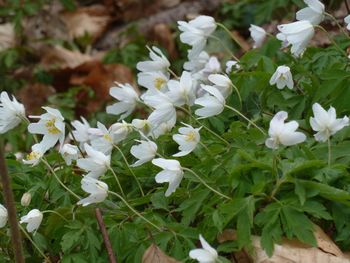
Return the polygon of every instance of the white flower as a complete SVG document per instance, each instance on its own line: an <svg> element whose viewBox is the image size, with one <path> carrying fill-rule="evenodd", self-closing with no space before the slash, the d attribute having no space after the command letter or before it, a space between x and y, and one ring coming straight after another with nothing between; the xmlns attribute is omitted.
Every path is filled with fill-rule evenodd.
<svg viewBox="0 0 350 263"><path fill-rule="evenodd" d="M257 48L261 47L266 37L266 31L261 27L254 25L251 24L249 29L251 37L254 41L254 43L253 48Z"/></svg>
<svg viewBox="0 0 350 263"><path fill-rule="evenodd" d="M202 249L195 249L191 250L189 254L190 258L197 260L200 263L215 263L218 258L218 254L216 250L210 246L207 242L202 236L203 235L199 235L199 237L202 247Z"/></svg>
<svg viewBox="0 0 350 263"><path fill-rule="evenodd" d="M153 129L157 129L162 123L167 123L171 126L173 127L175 125L176 121L176 111L174 106L171 100L167 95L162 93L157 90L153 90L147 96L143 97L144 103L151 107L155 108L155 109L150 115L148 118L149 123L150 122Z"/></svg>
<svg viewBox="0 0 350 263"><path fill-rule="evenodd" d="M283 122L288 118L288 113L284 111L280 111L274 116L270 122L270 125L268 133L270 137L265 141L266 147L273 149L277 149L280 144L287 146L289 146L300 143L306 140L306 137L302 132L295 132L299 125L296 121L293 121L286 123Z"/></svg>
<svg viewBox="0 0 350 263"><path fill-rule="evenodd" d="M25 192L22 196L21 201L21 205L25 207L29 206L29 205L31 201L32 196L31 196L30 192Z"/></svg>
<svg viewBox="0 0 350 263"><path fill-rule="evenodd" d="M345 17L344 20L344 21L347 25L347 28L350 32L350 15L349 15Z"/></svg>
<svg viewBox="0 0 350 263"><path fill-rule="evenodd" d="M335 108L331 107L329 108L328 113L320 104L316 103L312 107L313 112L315 117L310 117L310 124L313 130L317 132L314 136L317 141L324 142L328 140L331 135L333 135L340 130L349 125L349 118L346 116L342 118L336 119L336 112Z"/></svg>
<svg viewBox="0 0 350 263"><path fill-rule="evenodd" d="M196 83L192 78L191 74L189 72L185 71L184 71L181 76L180 80L171 80L168 82L168 86L169 92L167 92L168 97L169 97L175 106L182 106L185 104L192 106L194 102L196 94Z"/></svg>
<svg viewBox="0 0 350 263"><path fill-rule="evenodd" d="M324 4L317 0L304 0L305 4L309 6L300 10L296 13L296 19L300 21L305 20L309 21L311 24L316 25L320 24L323 21L324 17L325 8Z"/></svg>
<svg viewBox="0 0 350 263"><path fill-rule="evenodd" d="M23 105L17 101L15 97L13 97L11 101L7 92L3 91L0 95L0 134L3 134L19 125L22 119L25 118L25 109Z"/></svg>
<svg viewBox="0 0 350 263"><path fill-rule="evenodd" d="M226 98L231 94L233 85L229 77L225 75L221 74L212 74L208 76L208 80L213 83L223 96L225 98Z"/></svg>
<svg viewBox="0 0 350 263"><path fill-rule="evenodd" d="M139 71L146 72L160 71L167 72L168 68L170 67L170 63L163 53L162 53L160 49L154 46L153 46L151 50L148 46L149 51L149 55L152 61L148 61L138 62L136 66Z"/></svg>
<svg viewBox="0 0 350 263"><path fill-rule="evenodd" d="M111 154L114 144L118 144L120 142L125 139L131 130L130 125L123 121L123 122L114 124L108 129L101 123L97 121L97 128L89 128L89 132L91 136L91 146L96 150L108 155Z"/></svg>
<svg viewBox="0 0 350 263"><path fill-rule="evenodd" d="M157 127L152 129L150 134L152 138L156 139L160 136L164 134L166 134L171 131L174 126L173 122L163 122Z"/></svg>
<svg viewBox="0 0 350 263"><path fill-rule="evenodd" d="M20 222L20 224L25 223L27 223L27 227L26 228L29 233L36 231L39 227L41 223L43 218L43 214L37 209L33 209L26 215L21 217Z"/></svg>
<svg viewBox="0 0 350 263"><path fill-rule="evenodd" d="M168 188L165 193L166 197L170 196L173 192L175 192L178 187L180 184L183 177L183 172L182 168L180 164L177 160L169 160L161 158L157 158L152 160L152 163L157 166L163 169L164 170L160 172L156 175L155 179L157 183L163 183L168 182L169 184Z"/></svg>
<svg viewBox="0 0 350 263"><path fill-rule="evenodd" d="M219 61L217 57L213 56L211 56L208 61L205 65L202 71L199 72L205 76L203 77L207 77L208 75L221 72L221 66Z"/></svg>
<svg viewBox="0 0 350 263"><path fill-rule="evenodd" d="M75 130L72 131L74 138L78 143L79 141L81 146L85 143L90 141L90 136L89 132L90 126L86 119L83 117L81 117L81 121L76 120L72 122L71 123Z"/></svg>
<svg viewBox="0 0 350 263"><path fill-rule="evenodd" d="M196 147L200 140L200 136L199 131L202 128L194 128L190 125L186 124L183 124L187 127L183 127L179 128L179 133L181 134L174 134L172 138L178 145L179 143L179 148L180 152L177 153L172 156L176 157L181 157L186 155L192 152Z"/></svg>
<svg viewBox="0 0 350 263"><path fill-rule="evenodd" d="M146 136L149 136L152 129L151 123L146 119L140 120L142 119L133 119L131 123L132 126Z"/></svg>
<svg viewBox="0 0 350 263"><path fill-rule="evenodd" d="M181 32L180 37L181 42L192 46L192 53L191 57L198 56L205 46L207 42L208 37L214 32L216 28L216 24L214 18L209 16L204 16L202 15L188 22L178 21L178 27Z"/></svg>
<svg viewBox="0 0 350 263"><path fill-rule="evenodd" d="M126 83L127 84L120 84L119 83L117 87L111 87L109 92L111 96L119 100L119 102L109 106L107 106L106 111L107 113L111 114L118 115L122 114L119 119L123 119L127 117L132 113L136 106L138 101L139 100L138 95L135 90L130 84Z"/></svg>
<svg viewBox="0 0 350 263"><path fill-rule="evenodd" d="M103 175L109 168L110 166L110 156L106 155L101 152L94 149L89 145L85 142L84 147L86 152L88 156L89 157L83 158L81 158L77 160L77 166L89 173L85 176L87 177L91 177L96 179Z"/></svg>
<svg viewBox="0 0 350 263"><path fill-rule="evenodd" d="M30 116L30 118L38 118L40 122L29 124L28 131L33 134L40 134L44 135L41 143L46 151L52 147L59 141L62 147L65 136L65 126L64 119L60 112L56 109L48 107L44 107L42 108L48 112L39 116Z"/></svg>
<svg viewBox="0 0 350 263"><path fill-rule="evenodd" d="M291 72L289 67L282 65L284 66L279 66L275 72L272 76L269 83L271 84L269 85L273 85L277 84L277 88L279 89L283 89L286 85L289 89L293 89L294 85L294 84Z"/></svg>
<svg viewBox="0 0 350 263"><path fill-rule="evenodd" d="M193 73L197 72L203 69L208 62L209 60L209 56L207 52L203 51L197 56L193 57L189 57L189 61L184 63L183 67L184 69Z"/></svg>
<svg viewBox="0 0 350 263"><path fill-rule="evenodd" d="M277 27L280 32L282 32L277 35L277 38L285 42L287 40L288 44L292 45L291 52L294 55L298 57L299 56L304 52L309 42L313 36L314 34L314 28L312 24L308 21L304 20L305 21L299 21L287 24L278 25Z"/></svg>
<svg viewBox="0 0 350 263"><path fill-rule="evenodd" d="M108 194L108 185L105 183L94 178L88 177L86 176L82 179L81 184L81 188L86 192L90 194L89 196L85 198L80 200L77 204L79 205L86 206L93 203L98 203L103 202L106 198Z"/></svg>
<svg viewBox="0 0 350 263"><path fill-rule="evenodd" d="M43 156L46 151L47 150L43 148L45 147L40 143L38 143L34 145L33 144L31 153L26 156L26 159L23 159L23 163L28 164L32 164L32 166L33 166L37 165Z"/></svg>
<svg viewBox="0 0 350 263"><path fill-rule="evenodd" d="M151 89L156 89L162 91L162 92L167 91L167 84L169 80L169 75L164 73L160 71L156 71L154 72L144 72L138 73L137 78L138 76L138 84L150 90Z"/></svg>
<svg viewBox="0 0 350 263"><path fill-rule="evenodd" d="M2 205L0 203L0 228L4 227L6 225L8 217L8 213L6 208Z"/></svg>
<svg viewBox="0 0 350 263"><path fill-rule="evenodd" d="M207 85L201 85L202 88L209 93L195 100L195 104L203 106L203 108L197 109L195 112L195 114L204 118L214 116L219 114L223 111L225 103L225 99L220 92L214 87Z"/></svg>
<svg viewBox="0 0 350 263"><path fill-rule="evenodd" d="M65 161L67 165L71 165L73 160L77 160L79 156L79 150L77 146L69 144L64 144L59 151L61 155Z"/></svg>
<svg viewBox="0 0 350 263"><path fill-rule="evenodd" d="M134 167L139 166L147 162L152 160L156 155L157 151L157 146L155 142L142 140L141 141L137 141L141 143L137 145L133 145L130 150L130 153L139 160L135 162L135 163L130 166Z"/></svg>
<svg viewBox="0 0 350 263"><path fill-rule="evenodd" d="M233 60L230 60L226 62L226 68L225 72L228 74L230 74L232 72L233 68L237 70L240 69L240 66L237 61Z"/></svg>

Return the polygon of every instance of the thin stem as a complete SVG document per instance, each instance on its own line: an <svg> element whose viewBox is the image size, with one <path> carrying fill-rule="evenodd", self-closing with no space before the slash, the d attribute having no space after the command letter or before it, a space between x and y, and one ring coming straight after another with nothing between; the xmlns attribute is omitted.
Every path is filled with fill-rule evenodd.
<svg viewBox="0 0 350 263"><path fill-rule="evenodd" d="M237 45L238 43L238 46L245 51L247 51L247 50L244 46L232 33L226 26L220 23L215 23L224 30L231 38Z"/></svg>
<svg viewBox="0 0 350 263"><path fill-rule="evenodd" d="M231 110L243 118L249 123L259 130L262 134L266 135L265 131L263 130L253 122L240 112L234 108L230 106L226 105L225 106L225 107Z"/></svg>
<svg viewBox="0 0 350 263"><path fill-rule="evenodd" d="M30 120L25 116L22 118L24 122L28 125L31 124ZM39 142L38 138L36 134L32 134L33 138L36 144L37 143Z"/></svg>
<svg viewBox="0 0 350 263"><path fill-rule="evenodd" d="M231 198L227 196L216 190L207 184L197 173L190 169L185 167L182 167L182 169L191 173L205 186L212 191L222 197L226 199L231 200Z"/></svg>
<svg viewBox="0 0 350 263"><path fill-rule="evenodd" d="M44 210L46 211L42 211L42 214L48 213L52 213L57 215L67 222L69 222L64 216L57 212L53 210Z"/></svg>
<svg viewBox="0 0 350 263"><path fill-rule="evenodd" d="M344 0L347 11L347 13L350 13L350 8L348 3L347 0Z"/></svg>
<svg viewBox="0 0 350 263"><path fill-rule="evenodd" d="M112 173L115 178L119 188L123 197L126 198L125 194L124 193L123 189L118 178L118 177L114 171L110 166L109 169Z"/></svg>
<svg viewBox="0 0 350 263"><path fill-rule="evenodd" d="M230 49L225 46L222 42L222 40L215 36L211 35L210 38L214 39L220 43L221 45L229 55L237 61L239 62L240 61L230 50Z"/></svg>
<svg viewBox="0 0 350 263"><path fill-rule="evenodd" d="M44 163L55 178L64 189L72 195L78 199L81 199L81 197L80 197L67 187L60 179L53 169L47 161L46 159L42 158L43 163Z"/></svg>
<svg viewBox="0 0 350 263"><path fill-rule="evenodd" d="M39 253L45 260L45 262L51 262L51 261L44 253L36 244L24 228L19 224L19 227L28 239L36 249Z"/></svg>
<svg viewBox="0 0 350 263"><path fill-rule="evenodd" d="M317 25L314 27L318 28L325 33L326 33L326 34L328 38L341 53L343 53L343 55L347 56L346 52L338 45L330 35L327 30L322 27L322 26Z"/></svg>
<svg viewBox="0 0 350 263"><path fill-rule="evenodd" d="M180 79L179 78L174 71L173 71L169 68L167 69L169 73L175 77L176 79Z"/></svg>
<svg viewBox="0 0 350 263"><path fill-rule="evenodd" d="M349 38L349 35L348 34L340 24L336 18L332 15L326 12L325 11L325 15L332 19L336 24L337 26L340 30L345 35Z"/></svg>
<svg viewBox="0 0 350 263"><path fill-rule="evenodd" d="M72 137L72 138L76 145L79 151L83 158L84 156L85 158L85 155L79 145L79 144L76 139L73 133L72 126L73 125L69 122L68 121L64 122L67 124L67 127L69 131L69 133Z"/></svg>
<svg viewBox="0 0 350 263"><path fill-rule="evenodd" d="M328 165L330 168L331 162L331 143L330 138L329 136L327 140L328 148Z"/></svg>
<svg viewBox="0 0 350 263"><path fill-rule="evenodd" d="M117 145L113 144L114 147L119 151L122 156L122 157L130 172L134 178L137 183L139 189L142 195L143 196L144 196L144 192L141 185L139 181L129 164L127 160L127 159L122 151Z"/></svg>
<svg viewBox="0 0 350 263"><path fill-rule="evenodd" d="M9 175L4 154L3 140L0 139L0 174L3 194L6 208L7 208L8 214L9 225L10 225L11 240L15 262L19 263L23 263L25 262L23 254L22 244L20 231L18 227L17 215L15 202L11 184L11 179Z"/></svg>
<svg viewBox="0 0 350 263"><path fill-rule="evenodd" d="M151 225L155 228L160 232L163 232L163 230L159 227L153 223L143 216L130 205L124 198L117 193L110 191L108 191L109 193L118 197L130 210L146 222Z"/></svg>
<svg viewBox="0 0 350 263"><path fill-rule="evenodd" d="M219 135L206 126L201 122L194 117L188 110L182 107L180 107L178 108L185 112L196 122L200 125L206 130L216 137L222 141L228 146L230 146L230 143Z"/></svg>
<svg viewBox="0 0 350 263"><path fill-rule="evenodd" d="M239 99L240 104L241 108L243 104L242 103L242 99L238 89L239 88L235 87L237 86L232 83L232 86L235 90L237 94Z"/></svg>

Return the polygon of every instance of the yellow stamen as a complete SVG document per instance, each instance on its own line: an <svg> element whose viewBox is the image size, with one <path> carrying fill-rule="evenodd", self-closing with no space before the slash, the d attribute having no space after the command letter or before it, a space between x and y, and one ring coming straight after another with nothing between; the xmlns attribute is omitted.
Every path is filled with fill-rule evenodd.
<svg viewBox="0 0 350 263"><path fill-rule="evenodd" d="M162 78L159 77L155 79L154 82L155 87L159 90L160 90L162 86L166 83L166 80Z"/></svg>
<svg viewBox="0 0 350 263"><path fill-rule="evenodd" d="M196 137L196 133L193 131L192 131L187 134L186 135L186 139L184 140L189 141L195 141Z"/></svg>
<svg viewBox="0 0 350 263"><path fill-rule="evenodd" d="M25 159L30 160L36 160L40 158L41 157L40 153L36 151L33 151L25 157L27 158Z"/></svg>
<svg viewBox="0 0 350 263"><path fill-rule="evenodd" d="M45 125L46 126L49 133L52 134L59 134L61 132L55 125L55 123L56 119L54 118L52 119L47 121Z"/></svg>
<svg viewBox="0 0 350 263"><path fill-rule="evenodd" d="M110 135L108 134L104 134L103 137L104 139L110 142L112 142L112 139Z"/></svg>

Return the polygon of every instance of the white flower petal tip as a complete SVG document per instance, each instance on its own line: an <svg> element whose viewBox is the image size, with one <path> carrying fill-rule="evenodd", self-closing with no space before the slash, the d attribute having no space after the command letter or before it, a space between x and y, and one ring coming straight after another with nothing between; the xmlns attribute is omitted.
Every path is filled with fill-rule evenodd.
<svg viewBox="0 0 350 263"><path fill-rule="evenodd" d="M250 25L250 27L249 29L251 37L254 41L254 43L253 48L257 48L261 47L266 38L266 31L261 27L254 25Z"/></svg>
<svg viewBox="0 0 350 263"><path fill-rule="evenodd" d="M3 91L0 94L0 134L3 134L19 125L21 123L22 119L26 119L25 113L25 109L23 105L17 101L15 97L14 96L11 100L7 92Z"/></svg>
<svg viewBox="0 0 350 263"><path fill-rule="evenodd" d="M200 263L213 263L217 262L218 256L218 254L216 250L208 244L206 240L201 236L203 235L199 235L199 237L202 247L202 249L194 249L189 252L189 257L193 259L198 261Z"/></svg>

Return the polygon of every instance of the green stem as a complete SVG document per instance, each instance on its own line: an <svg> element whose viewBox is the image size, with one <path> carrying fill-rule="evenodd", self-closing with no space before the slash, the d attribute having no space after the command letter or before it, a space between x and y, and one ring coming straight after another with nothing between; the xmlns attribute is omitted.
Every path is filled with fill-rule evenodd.
<svg viewBox="0 0 350 263"><path fill-rule="evenodd" d="M48 213L52 213L57 215L67 222L69 222L66 218L59 213L53 210L47 210L40 212L43 214Z"/></svg>
<svg viewBox="0 0 350 263"><path fill-rule="evenodd" d="M337 26L344 35L346 35L347 38L350 38L348 34L340 24L336 18L330 14L326 12L324 14L330 18L335 22Z"/></svg>
<svg viewBox="0 0 350 263"><path fill-rule="evenodd" d="M327 30L322 27L322 26L317 25L314 27L318 28L325 33L326 33L326 34L328 38L341 53L347 57L347 55L345 51L338 45L330 35Z"/></svg>
<svg viewBox="0 0 350 263"><path fill-rule="evenodd" d="M230 50L230 49L225 46L222 42L222 40L215 36L211 35L210 38L214 39L220 43L221 45L229 55L237 61L239 62L240 61Z"/></svg>
<svg viewBox="0 0 350 263"><path fill-rule="evenodd" d="M328 165L330 168L331 162L331 143L330 138L329 136L327 140L328 148Z"/></svg>
<svg viewBox="0 0 350 263"><path fill-rule="evenodd" d="M82 199L80 197L71 190L62 182L53 169L50 165L45 158L42 158L42 160L43 162L52 174L62 187L72 195L78 199Z"/></svg>
<svg viewBox="0 0 350 263"><path fill-rule="evenodd" d="M32 244L37 250L41 256L46 260L44 261L50 263L51 261L44 253L36 244L24 228L19 224L19 227L21 230Z"/></svg>
<svg viewBox="0 0 350 263"><path fill-rule="evenodd" d="M232 83L232 86L235 90L238 96L240 104L240 107L242 107L243 103L242 105L242 100L241 96L237 87Z"/></svg>
<svg viewBox="0 0 350 263"><path fill-rule="evenodd" d="M120 199L129 209L139 217L149 224L153 226L155 228L160 232L163 232L163 230L159 227L153 223L143 216L130 205L123 197L116 193L111 191L107 191L111 194L114 195Z"/></svg>
<svg viewBox="0 0 350 263"><path fill-rule="evenodd" d="M124 193L123 189L118 178L118 177L114 171L110 166L109 169L112 173L117 183L123 197L126 198L125 194Z"/></svg>
<svg viewBox="0 0 350 263"><path fill-rule="evenodd" d="M225 106L225 107L231 110L243 118L249 123L259 130L262 134L266 135L265 131L263 130L253 122L240 112L234 108L230 106L226 105Z"/></svg>
<svg viewBox="0 0 350 263"><path fill-rule="evenodd" d="M179 78L174 71L173 71L169 68L167 69L170 74L174 76L173 77L177 78L175 79L179 79Z"/></svg>
<svg viewBox="0 0 350 263"><path fill-rule="evenodd" d="M247 50L244 46L232 33L226 26L220 23L215 23L224 30L231 38L242 50L247 51Z"/></svg>
<svg viewBox="0 0 350 263"><path fill-rule="evenodd" d="M130 172L134 178L142 195L143 196L144 196L144 192L141 185L139 181L129 164L127 160L127 159L122 151L117 145L113 144L114 147L119 151L122 156L122 157Z"/></svg>
<svg viewBox="0 0 350 263"><path fill-rule="evenodd" d="M227 196L216 190L207 184L197 173L190 169L185 167L183 167L181 168L185 171L187 171L193 174L202 184L215 193L222 197L226 199L231 200L231 198Z"/></svg>

